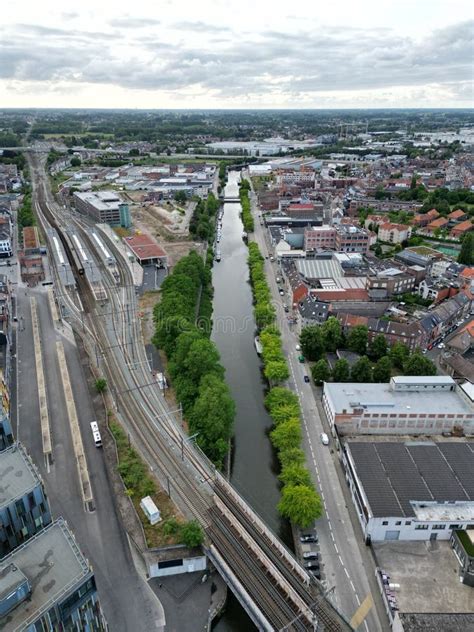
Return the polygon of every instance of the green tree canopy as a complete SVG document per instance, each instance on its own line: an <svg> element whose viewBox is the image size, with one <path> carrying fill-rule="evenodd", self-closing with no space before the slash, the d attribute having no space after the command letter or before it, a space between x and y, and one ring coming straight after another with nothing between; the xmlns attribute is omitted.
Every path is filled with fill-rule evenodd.
<svg viewBox="0 0 474 632"><path fill-rule="evenodd" d="M382 356L377 362L374 367L373 372L373 378L374 382L389 382L391 377L392 364L389 356Z"/></svg>
<svg viewBox="0 0 474 632"><path fill-rule="evenodd" d="M300 337L300 343L304 356L311 361L317 361L322 357L325 347L321 327L317 325L311 325L303 328Z"/></svg>
<svg viewBox="0 0 474 632"><path fill-rule="evenodd" d="M460 252L457 259L458 263L469 265L474 265L474 233L470 232L463 237L462 243Z"/></svg>
<svg viewBox="0 0 474 632"><path fill-rule="evenodd" d="M387 355L388 346L384 334L378 334L371 342L369 345L368 354L373 360L377 360Z"/></svg>
<svg viewBox="0 0 474 632"><path fill-rule="evenodd" d="M180 529L180 538L183 544L191 548L193 548L201 545L204 539L204 534L202 529L199 523L195 520L191 520L182 525Z"/></svg>
<svg viewBox="0 0 474 632"><path fill-rule="evenodd" d="M278 457L283 469L284 468L291 465L298 464L304 464L305 460L305 454L301 448L297 447L295 448L290 448L284 449L279 451Z"/></svg>
<svg viewBox="0 0 474 632"><path fill-rule="evenodd" d="M343 343L343 337L341 325L338 319L334 317L329 317L327 321L322 325L322 330L325 350L332 352L336 351Z"/></svg>
<svg viewBox="0 0 474 632"><path fill-rule="evenodd" d="M277 384L282 382L289 378L289 372L287 364L284 360L277 360L268 362L264 370L265 377L273 384Z"/></svg>
<svg viewBox="0 0 474 632"><path fill-rule="evenodd" d="M307 468L302 463L293 463L282 468L282 470L278 478L285 485L305 485L309 487L313 486L310 474Z"/></svg>
<svg viewBox="0 0 474 632"><path fill-rule="evenodd" d="M406 376L431 376L436 375L437 371L436 367L432 361L419 353L413 353L404 363L403 369Z"/></svg>
<svg viewBox="0 0 474 632"><path fill-rule="evenodd" d="M294 404L298 405L298 398L296 394L288 389L280 386L277 386L270 389L265 398L265 405L270 412L276 407Z"/></svg>
<svg viewBox="0 0 474 632"><path fill-rule="evenodd" d="M392 347L389 354L393 364L396 368L402 369L406 360L410 356L410 351L408 347L404 344L397 341Z"/></svg>
<svg viewBox="0 0 474 632"><path fill-rule="evenodd" d="M348 382L350 378L350 367L348 361L344 358L342 358L337 360L334 366L332 377L334 382Z"/></svg>
<svg viewBox="0 0 474 632"><path fill-rule="evenodd" d="M282 491L281 499L278 505L278 509L282 516L286 517L295 525L303 528L307 528L318 518L322 515L322 504L321 499L312 487L304 485L285 485Z"/></svg>
<svg viewBox="0 0 474 632"><path fill-rule="evenodd" d="M326 359L322 358L317 362L314 365L311 370L313 379L316 384L320 385L324 382L328 381L331 374L330 368L328 363Z"/></svg>
<svg viewBox="0 0 474 632"><path fill-rule="evenodd" d="M221 376L212 373L202 378L197 399L189 416L189 427L192 434L198 433L196 441L205 453L217 466L221 467L229 446L229 441L232 434L232 430L235 413L235 404L230 395L228 387Z"/></svg>
<svg viewBox="0 0 474 632"><path fill-rule="evenodd" d="M354 352L362 355L366 353L367 349L368 334L368 330L366 326L362 325L355 325L350 331L347 340L347 344L349 349Z"/></svg>
<svg viewBox="0 0 474 632"><path fill-rule="evenodd" d="M81 159L77 156L73 156L70 161L71 166L73 167L77 167L81 165Z"/></svg>
<svg viewBox="0 0 474 632"><path fill-rule="evenodd" d="M276 449L280 451L285 451L285 450L299 447L301 442L301 428L299 418L293 418L279 424L270 434L272 442Z"/></svg>
<svg viewBox="0 0 474 632"><path fill-rule="evenodd" d="M359 358L356 363L352 366L351 373L351 380L355 382L365 383L366 382L372 382L372 366L370 360L366 356L362 356L364 357Z"/></svg>

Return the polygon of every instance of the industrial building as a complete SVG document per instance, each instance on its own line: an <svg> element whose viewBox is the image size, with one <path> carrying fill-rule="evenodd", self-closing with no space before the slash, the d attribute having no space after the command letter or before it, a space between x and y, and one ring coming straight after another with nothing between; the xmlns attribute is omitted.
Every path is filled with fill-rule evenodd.
<svg viewBox="0 0 474 632"><path fill-rule="evenodd" d="M123 239L124 243L130 251L130 256L134 258L139 264L143 266L151 264L157 265L158 267L167 268L168 264L167 252L149 235L145 233L140 233Z"/></svg>
<svg viewBox="0 0 474 632"><path fill-rule="evenodd" d="M42 481L34 465L21 444L15 443L0 453L0 558L7 554L26 540L34 535L46 525L51 522L51 514L47 497L43 488Z"/></svg>
<svg viewBox="0 0 474 632"><path fill-rule="evenodd" d="M347 480L366 541L401 540L449 540L454 531L474 529L474 442L458 441L370 440L349 439L343 443L342 460Z"/></svg>
<svg viewBox="0 0 474 632"><path fill-rule="evenodd" d="M107 630L100 607L93 572L87 560L80 551L74 538L63 519L59 519L12 552L0 562L0 629L11 631L67 630L71 632L101 632Z"/></svg>
<svg viewBox="0 0 474 632"><path fill-rule="evenodd" d="M469 435L474 435L474 406L466 391L449 376L398 376L391 379L390 383L325 383L322 400L324 409L331 427L341 435L348 434L438 434L455 431Z"/></svg>
<svg viewBox="0 0 474 632"><path fill-rule="evenodd" d="M121 226L127 228L131 225L129 208L115 191L103 191L92 191L82 192L76 191L73 198L75 207L77 211L88 216L98 223L105 223L114 226Z"/></svg>

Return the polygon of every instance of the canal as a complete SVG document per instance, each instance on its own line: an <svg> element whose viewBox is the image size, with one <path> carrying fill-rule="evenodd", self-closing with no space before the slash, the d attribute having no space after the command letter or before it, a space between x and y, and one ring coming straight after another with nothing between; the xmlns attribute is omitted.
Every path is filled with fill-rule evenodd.
<svg viewBox="0 0 474 632"><path fill-rule="evenodd" d="M288 524L280 518L276 508L279 500L278 463L268 437L272 422L264 406L265 384L261 370L261 363L254 346L255 325L247 261L247 248L242 238L243 226L240 216L240 203L225 203L224 210L221 241L217 246L221 253L221 261L214 264L213 271L214 298L213 305L213 339L219 350L222 363L226 370L226 379L236 405L236 413L231 464L231 480L234 486L273 531L286 543L290 543L291 537ZM241 632L254 629L237 600L230 593L226 612L213 629L217 632ZM227 197L238 197L239 172L230 171L225 191Z"/></svg>

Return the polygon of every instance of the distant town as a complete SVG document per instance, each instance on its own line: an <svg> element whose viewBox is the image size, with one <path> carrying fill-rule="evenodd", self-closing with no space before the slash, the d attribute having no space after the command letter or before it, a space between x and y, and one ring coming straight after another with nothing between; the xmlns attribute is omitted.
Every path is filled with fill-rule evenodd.
<svg viewBox="0 0 474 632"><path fill-rule="evenodd" d="M0 630L136 631L253 630L406 632L474 630L474 119L471 110L154 110L2 110L0 128Z"/></svg>

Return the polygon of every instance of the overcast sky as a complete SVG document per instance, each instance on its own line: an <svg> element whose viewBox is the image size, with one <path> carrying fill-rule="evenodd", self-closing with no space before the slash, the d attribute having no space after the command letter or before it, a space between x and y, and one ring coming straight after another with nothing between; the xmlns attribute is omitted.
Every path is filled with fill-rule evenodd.
<svg viewBox="0 0 474 632"><path fill-rule="evenodd" d="M313 0L142 0L136 3L120 0L83 0L74 3L56 0L2 0L0 31L0 107L230 108L267 107L315 108L340 107L473 107L473 3L469 0L340 0L336 3Z"/></svg>

